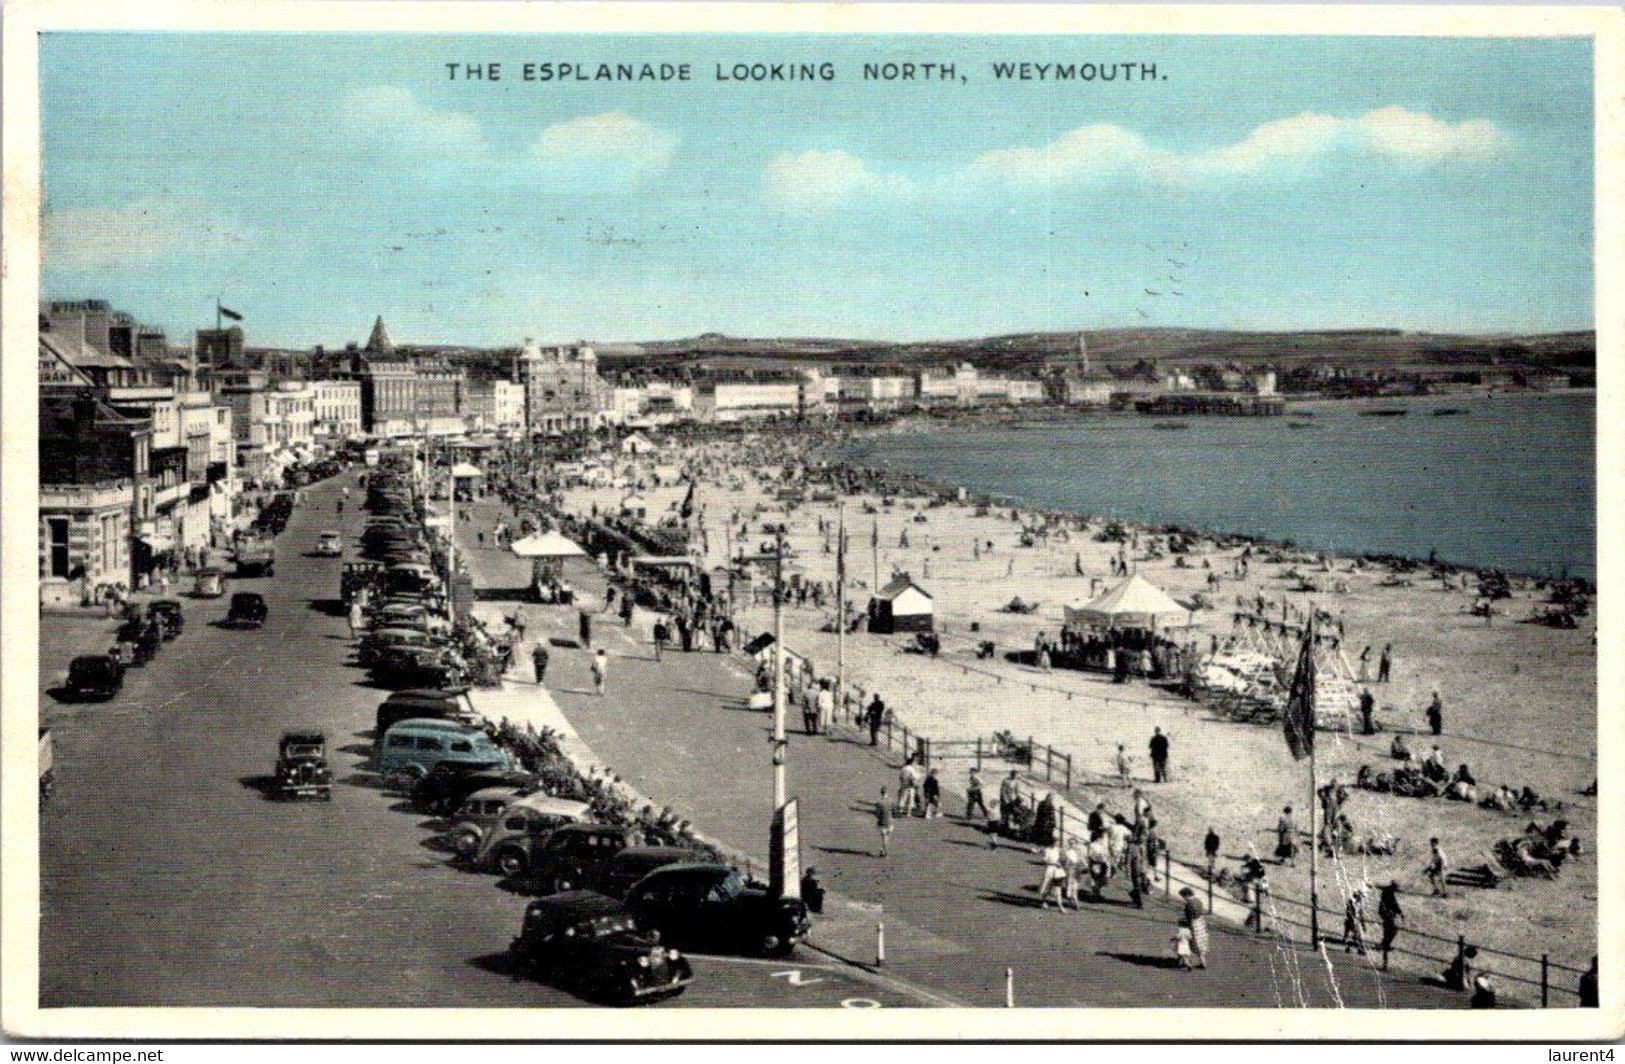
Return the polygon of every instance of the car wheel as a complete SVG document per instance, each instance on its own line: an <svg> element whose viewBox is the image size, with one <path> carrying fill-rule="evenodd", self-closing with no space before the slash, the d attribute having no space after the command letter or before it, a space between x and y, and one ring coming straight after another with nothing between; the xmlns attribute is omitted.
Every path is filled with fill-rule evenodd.
<svg viewBox="0 0 1625 1064"><path fill-rule="evenodd" d="M515 849L505 849L497 855L497 866L503 875L510 877L521 875L525 871L527 862L523 853Z"/></svg>
<svg viewBox="0 0 1625 1064"><path fill-rule="evenodd" d="M763 934L758 941L758 950L762 955L770 957L782 956L788 953L793 945L788 939L775 933L769 932Z"/></svg>
<svg viewBox="0 0 1625 1064"><path fill-rule="evenodd" d="M463 830L454 833L452 840L453 849L459 855L465 858L472 857L479 846L480 834L471 830Z"/></svg>

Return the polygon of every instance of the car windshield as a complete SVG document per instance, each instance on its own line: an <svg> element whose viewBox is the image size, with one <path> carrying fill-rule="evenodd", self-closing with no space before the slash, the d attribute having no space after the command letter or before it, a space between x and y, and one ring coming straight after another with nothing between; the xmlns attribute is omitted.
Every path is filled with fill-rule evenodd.
<svg viewBox="0 0 1625 1064"><path fill-rule="evenodd" d="M579 925L578 932L582 937L600 939L635 930L632 918L626 915L600 917Z"/></svg>
<svg viewBox="0 0 1625 1064"><path fill-rule="evenodd" d="M304 744L289 744L286 748L286 755L292 759L316 759L321 757L323 753L322 745Z"/></svg>
<svg viewBox="0 0 1625 1064"><path fill-rule="evenodd" d="M731 900L739 896L745 889L745 883L739 873L735 870L730 872L722 879L715 884L708 893L708 900Z"/></svg>

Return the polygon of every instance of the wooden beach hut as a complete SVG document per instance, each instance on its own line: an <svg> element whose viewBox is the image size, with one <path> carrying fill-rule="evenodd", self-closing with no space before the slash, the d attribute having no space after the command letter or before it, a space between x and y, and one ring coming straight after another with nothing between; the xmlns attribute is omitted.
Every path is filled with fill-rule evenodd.
<svg viewBox="0 0 1625 1064"><path fill-rule="evenodd" d="M930 632L934 630L934 605L932 596L906 573L899 573L871 599L868 608L870 633L889 634L900 632Z"/></svg>

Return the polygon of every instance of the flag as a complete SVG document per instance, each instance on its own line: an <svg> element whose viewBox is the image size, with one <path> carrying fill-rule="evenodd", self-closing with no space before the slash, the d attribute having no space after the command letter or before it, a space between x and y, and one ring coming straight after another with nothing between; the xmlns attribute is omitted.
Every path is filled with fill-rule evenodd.
<svg viewBox="0 0 1625 1064"><path fill-rule="evenodd" d="M238 312L217 304L217 310L220 315L234 321L243 321L243 315Z"/></svg>
<svg viewBox="0 0 1625 1064"><path fill-rule="evenodd" d="M1295 670L1291 679L1286 706L1283 712L1283 728L1288 748L1295 760L1312 755L1314 751L1316 684L1313 625L1312 620L1306 627Z"/></svg>

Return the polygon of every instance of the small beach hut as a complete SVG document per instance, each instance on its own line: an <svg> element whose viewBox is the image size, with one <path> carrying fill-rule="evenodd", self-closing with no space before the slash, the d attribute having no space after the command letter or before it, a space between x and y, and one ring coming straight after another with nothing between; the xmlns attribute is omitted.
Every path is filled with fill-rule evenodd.
<svg viewBox="0 0 1625 1064"><path fill-rule="evenodd" d="M1066 607L1065 623L1074 630L1085 628L1128 629L1152 630L1188 626L1193 623L1193 613L1151 582L1137 573L1088 602Z"/></svg>
<svg viewBox="0 0 1625 1064"><path fill-rule="evenodd" d="M652 440L641 432L634 432L621 440L620 445L621 453L634 456L648 453L654 450L655 446Z"/></svg>
<svg viewBox="0 0 1625 1064"><path fill-rule="evenodd" d="M646 498L635 491L620 499L620 511L622 515L630 516L641 519L647 517L648 509L648 502Z"/></svg>
<svg viewBox="0 0 1625 1064"><path fill-rule="evenodd" d="M900 573L876 594L869 603L869 631L881 634L890 634L898 632L930 632L934 630L934 604L931 595L906 573Z"/></svg>

